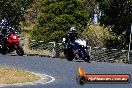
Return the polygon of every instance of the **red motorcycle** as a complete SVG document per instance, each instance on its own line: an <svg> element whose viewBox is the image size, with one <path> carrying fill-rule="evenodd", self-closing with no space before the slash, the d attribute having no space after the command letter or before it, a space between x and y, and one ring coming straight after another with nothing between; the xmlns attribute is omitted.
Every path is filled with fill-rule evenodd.
<svg viewBox="0 0 132 88"><path fill-rule="evenodd" d="M16 50L16 52L19 56L23 56L24 55L24 51L22 45L21 43L20 45L20 40L19 33L16 31L12 31L14 32L9 33L8 37L7 35L4 42L2 42L1 50L1 54L5 55L7 53L14 52L12 51Z"/></svg>

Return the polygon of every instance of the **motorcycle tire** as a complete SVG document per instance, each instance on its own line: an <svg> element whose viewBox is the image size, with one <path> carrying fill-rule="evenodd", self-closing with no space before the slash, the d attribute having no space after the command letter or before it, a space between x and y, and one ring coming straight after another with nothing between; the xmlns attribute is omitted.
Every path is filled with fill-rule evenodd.
<svg viewBox="0 0 132 88"><path fill-rule="evenodd" d="M1 53L2 55L6 55L6 54L5 50L2 50Z"/></svg>
<svg viewBox="0 0 132 88"><path fill-rule="evenodd" d="M66 51L68 50L64 49L63 51L65 56L66 56Z"/></svg>
<svg viewBox="0 0 132 88"><path fill-rule="evenodd" d="M70 50L69 49L66 53L66 58L68 61L72 61L74 58L75 57L73 52Z"/></svg>
<svg viewBox="0 0 132 88"><path fill-rule="evenodd" d="M23 56L24 55L24 51L22 45L19 44L18 46L18 50L17 48L16 52L19 56Z"/></svg>
<svg viewBox="0 0 132 88"><path fill-rule="evenodd" d="M0 50L0 51L2 55L6 55L6 49L4 45Z"/></svg>
<svg viewBox="0 0 132 88"><path fill-rule="evenodd" d="M90 62L90 58L89 54L85 51L84 50L84 55L85 55L82 59L86 62Z"/></svg>

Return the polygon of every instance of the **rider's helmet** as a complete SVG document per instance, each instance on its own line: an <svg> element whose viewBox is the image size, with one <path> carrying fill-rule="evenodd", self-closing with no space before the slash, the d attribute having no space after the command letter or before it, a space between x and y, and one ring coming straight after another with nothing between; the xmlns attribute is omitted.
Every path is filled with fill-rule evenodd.
<svg viewBox="0 0 132 88"><path fill-rule="evenodd" d="M8 24L8 22L6 18L4 18L3 20L2 18L1 25L3 26L7 26Z"/></svg>
<svg viewBox="0 0 132 88"><path fill-rule="evenodd" d="M75 27L71 27L68 34L69 34L69 37L71 40L72 41L76 40L74 39L77 38L78 35L77 30Z"/></svg>
<svg viewBox="0 0 132 88"><path fill-rule="evenodd" d="M74 33L78 32L77 31L75 27L71 27L69 31L69 32Z"/></svg>
<svg viewBox="0 0 132 88"><path fill-rule="evenodd" d="M1 32L3 35L7 35L9 32L8 26L8 22L6 18L5 18L1 20Z"/></svg>

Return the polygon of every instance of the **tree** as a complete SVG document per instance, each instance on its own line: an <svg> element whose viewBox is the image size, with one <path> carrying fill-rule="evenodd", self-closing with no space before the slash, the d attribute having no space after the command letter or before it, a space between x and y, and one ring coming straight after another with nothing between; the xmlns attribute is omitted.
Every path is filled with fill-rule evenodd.
<svg viewBox="0 0 132 88"><path fill-rule="evenodd" d="M82 0L42 0L42 4L43 2L41 9L41 13L38 15L37 20L36 26L34 28L32 32L32 38L39 41L40 40L44 41L45 42L56 41L56 42L60 41L65 34L70 28L71 26L75 26L77 29L84 30L86 28L88 19L89 17L88 13L84 4L84 1Z"/></svg>
<svg viewBox="0 0 132 88"><path fill-rule="evenodd" d="M36 21L37 17L40 12L40 11L42 0L34 0L34 1L26 11L24 15L25 20L23 25L26 26L28 26L36 23Z"/></svg>
<svg viewBox="0 0 132 88"><path fill-rule="evenodd" d="M1 0L0 3L0 18L6 18L10 21L10 25L14 26L15 25L16 25L21 21L23 20L24 13L27 8L33 1L34 0Z"/></svg>
<svg viewBox="0 0 132 88"><path fill-rule="evenodd" d="M101 25L110 26L112 27L112 31L118 35L119 36L118 40L114 41L116 42L118 41L117 45L122 45L120 46L125 47L126 43L127 45L129 41L129 36L128 36L130 32L130 25L132 22L132 0L97 0L100 4L100 9L102 13L102 15L100 21Z"/></svg>
<svg viewBox="0 0 132 88"><path fill-rule="evenodd" d="M92 18L94 14L94 10L96 5L97 5L97 1L95 0L84 0L86 1L86 5L88 10L90 14L91 19Z"/></svg>

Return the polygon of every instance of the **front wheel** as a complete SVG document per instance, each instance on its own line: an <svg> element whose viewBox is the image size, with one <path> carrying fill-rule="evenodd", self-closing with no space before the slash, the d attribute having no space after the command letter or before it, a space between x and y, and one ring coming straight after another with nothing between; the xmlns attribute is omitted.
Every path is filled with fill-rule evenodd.
<svg viewBox="0 0 132 88"><path fill-rule="evenodd" d="M18 46L18 50L17 48L16 52L19 56L23 56L24 55L24 51L22 45L19 44Z"/></svg>
<svg viewBox="0 0 132 88"><path fill-rule="evenodd" d="M4 45L1 45L0 47L0 51L2 55L6 55L6 49Z"/></svg>
<svg viewBox="0 0 132 88"><path fill-rule="evenodd" d="M2 50L1 53L2 55L6 55L6 51L4 50Z"/></svg>
<svg viewBox="0 0 132 88"><path fill-rule="evenodd" d="M73 54L72 50L66 50L68 51L64 54L66 54L66 58L68 61L72 61L74 58L74 52Z"/></svg>
<svg viewBox="0 0 132 88"><path fill-rule="evenodd" d="M86 62L90 62L90 57L87 51L84 51L82 59Z"/></svg>
<svg viewBox="0 0 132 88"><path fill-rule="evenodd" d="M91 56L87 55L88 56L82 59L86 62L90 62L90 57Z"/></svg>

